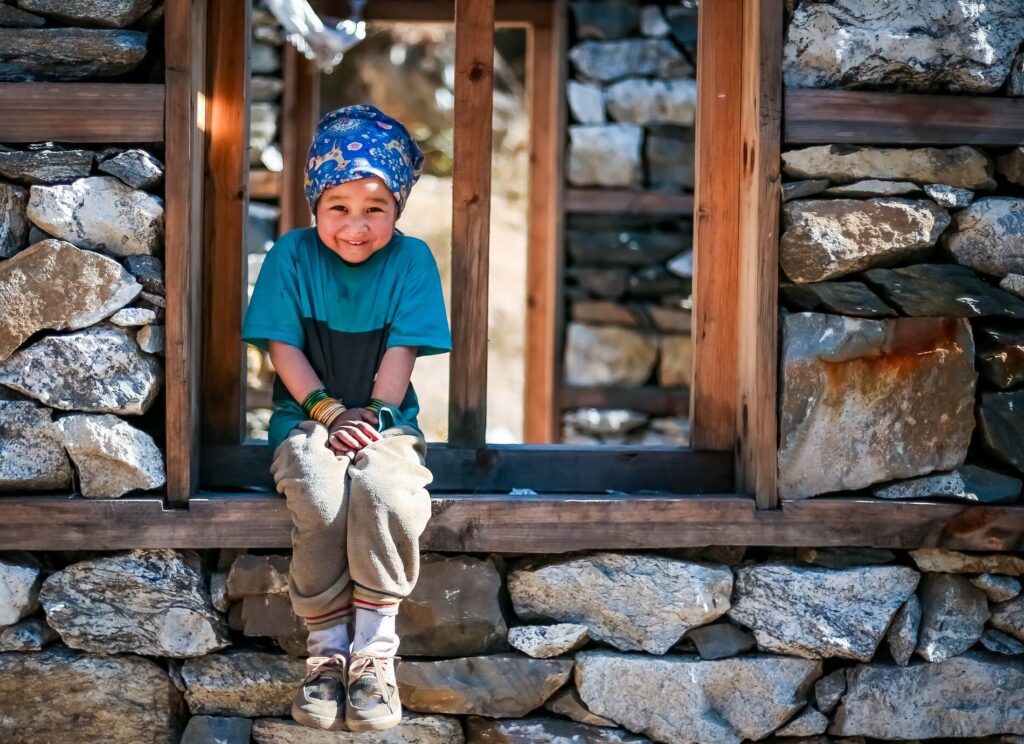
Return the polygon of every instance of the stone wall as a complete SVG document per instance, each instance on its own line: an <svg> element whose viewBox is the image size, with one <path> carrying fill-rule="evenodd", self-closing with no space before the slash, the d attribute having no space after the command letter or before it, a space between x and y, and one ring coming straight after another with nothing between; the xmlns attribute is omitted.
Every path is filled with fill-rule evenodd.
<svg viewBox="0 0 1024 744"><path fill-rule="evenodd" d="M694 2L651 4L617 1L570 3L573 39L569 50L567 184L571 188L595 188L692 192L694 184L694 132L696 93L696 7ZM567 385L591 387L688 387L691 378L690 301L692 270L692 224L691 219L609 213L605 214L568 214L566 225L566 294L565 381ZM564 417L563 442L593 444L688 444L687 418L654 418L633 409L590 409L569 410Z"/></svg>
<svg viewBox="0 0 1024 744"><path fill-rule="evenodd" d="M238 551L7 555L0 562L0 739L6 742L179 742L205 742L279 744L358 741L428 744L651 742L737 744L743 740L794 741L971 738L1015 743L1024 732L1024 558L1005 554L966 554L934 549L895 553L876 549L755 549L711 548L643 553L591 553L555 558L424 554L421 580L400 613L401 659L397 674L407 714L399 729L377 738L309 731L287 720L292 693L303 675L303 634L286 598L288 555L254 555Z"/></svg>
<svg viewBox="0 0 1024 744"><path fill-rule="evenodd" d="M864 491L886 499L946 498L985 503L1018 501L1024 469L1024 220L1024 147L993 149L973 147L857 147L825 144L784 151L781 262L782 350L780 404L780 481L783 498L803 498L831 492ZM844 88L1018 96L1024 94L1024 6L1016 2L936 2L921 0L896 6L836 0L797 4L788 23L784 62L786 84L792 87Z"/></svg>

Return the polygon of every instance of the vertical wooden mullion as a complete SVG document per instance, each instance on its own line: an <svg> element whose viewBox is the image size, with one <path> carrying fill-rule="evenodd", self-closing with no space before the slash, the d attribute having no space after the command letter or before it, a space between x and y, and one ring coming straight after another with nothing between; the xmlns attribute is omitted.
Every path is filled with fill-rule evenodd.
<svg viewBox="0 0 1024 744"><path fill-rule="evenodd" d="M165 88L165 219L166 349L165 353L167 498L171 505L185 505L198 487L199 445L199 391L200 387L203 209L203 166L202 97L204 88L206 39L206 0L168 0L165 10L166 81Z"/></svg>
<svg viewBox="0 0 1024 744"><path fill-rule="evenodd" d="M456 0L455 21L456 44L455 77L452 255L452 325L453 347L450 362L449 443L466 446L478 446L484 443L486 434L487 344L488 318L488 264L492 137L494 30L494 0Z"/></svg>
<svg viewBox="0 0 1024 744"><path fill-rule="evenodd" d="M203 398L204 438L209 443L228 444L242 442L244 417L244 351L241 341L241 327L245 297L244 239L247 215L249 119L248 95L251 6L248 1L209 0L208 58L209 66L207 137L206 222L206 271Z"/></svg>
<svg viewBox="0 0 1024 744"><path fill-rule="evenodd" d="M736 470L738 490L755 496L758 509L777 507L777 421L776 410L778 307L778 266L781 136L783 16L782 0L744 0L742 63L742 176L740 184L738 315L738 381Z"/></svg>
<svg viewBox="0 0 1024 744"><path fill-rule="evenodd" d="M319 72L314 62L307 59L289 44L284 49L284 86L281 116L281 137L284 166L280 199L281 212L279 230L281 235L292 229L311 226L311 215L305 198L304 183L304 166L309 144L319 115Z"/></svg>
<svg viewBox="0 0 1024 744"><path fill-rule="evenodd" d="M716 0L702 3L699 11L697 79L698 94L696 168L697 172L694 215L695 247L693 332L694 372L691 394L691 440L696 449L733 450L736 438L737 352L737 307L738 266L741 100L741 56L735 48L743 21L743 0Z"/></svg>
<svg viewBox="0 0 1024 744"><path fill-rule="evenodd" d="M565 0L556 0L551 6L551 22L528 27L527 88L529 97L530 137L527 280L527 307L525 351L524 441L528 443L549 443L557 441L560 435L560 391L561 367L558 341L563 311L561 290L564 180L562 174L565 122Z"/></svg>

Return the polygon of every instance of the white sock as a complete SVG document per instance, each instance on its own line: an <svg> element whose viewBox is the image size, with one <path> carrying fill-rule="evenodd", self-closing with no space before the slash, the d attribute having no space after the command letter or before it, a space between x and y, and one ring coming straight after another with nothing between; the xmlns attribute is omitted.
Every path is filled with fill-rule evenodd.
<svg viewBox="0 0 1024 744"><path fill-rule="evenodd" d="M397 651L399 639L396 633L396 614L384 615L372 610L355 607L355 636L352 648L353 652L367 652L385 656L393 656Z"/></svg>
<svg viewBox="0 0 1024 744"><path fill-rule="evenodd" d="M345 622L325 629L308 631L307 650L310 656L328 657L337 654L341 654L347 659L350 653L350 640L351 636L350 625Z"/></svg>

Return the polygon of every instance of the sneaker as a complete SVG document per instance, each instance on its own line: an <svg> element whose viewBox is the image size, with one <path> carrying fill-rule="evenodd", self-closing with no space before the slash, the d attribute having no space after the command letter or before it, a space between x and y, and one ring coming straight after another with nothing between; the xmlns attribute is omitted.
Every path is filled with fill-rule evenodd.
<svg viewBox="0 0 1024 744"><path fill-rule="evenodd" d="M377 655L370 653L353 653L349 664L348 683L345 717L349 730L356 732L387 729L400 724L402 712L394 668L395 657Z"/></svg>
<svg viewBox="0 0 1024 744"><path fill-rule="evenodd" d="M291 710L293 719L304 726L329 731L343 730L345 722L344 708L345 702L346 660L341 654L328 657L309 657L306 662L307 673L293 701Z"/></svg>

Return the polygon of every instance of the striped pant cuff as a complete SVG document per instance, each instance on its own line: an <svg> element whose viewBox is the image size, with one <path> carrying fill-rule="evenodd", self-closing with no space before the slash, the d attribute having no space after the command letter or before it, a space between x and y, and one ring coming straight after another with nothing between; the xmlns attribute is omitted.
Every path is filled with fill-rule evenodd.
<svg viewBox="0 0 1024 744"><path fill-rule="evenodd" d="M345 606L338 608L327 613L315 616L309 616L302 618L306 626L307 630L319 630L345 623L351 622L354 611L353 604L346 604Z"/></svg>
<svg viewBox="0 0 1024 744"><path fill-rule="evenodd" d="M353 605L358 609L369 610L384 615L397 615L402 598L369 590L359 586L355 586L353 592Z"/></svg>

